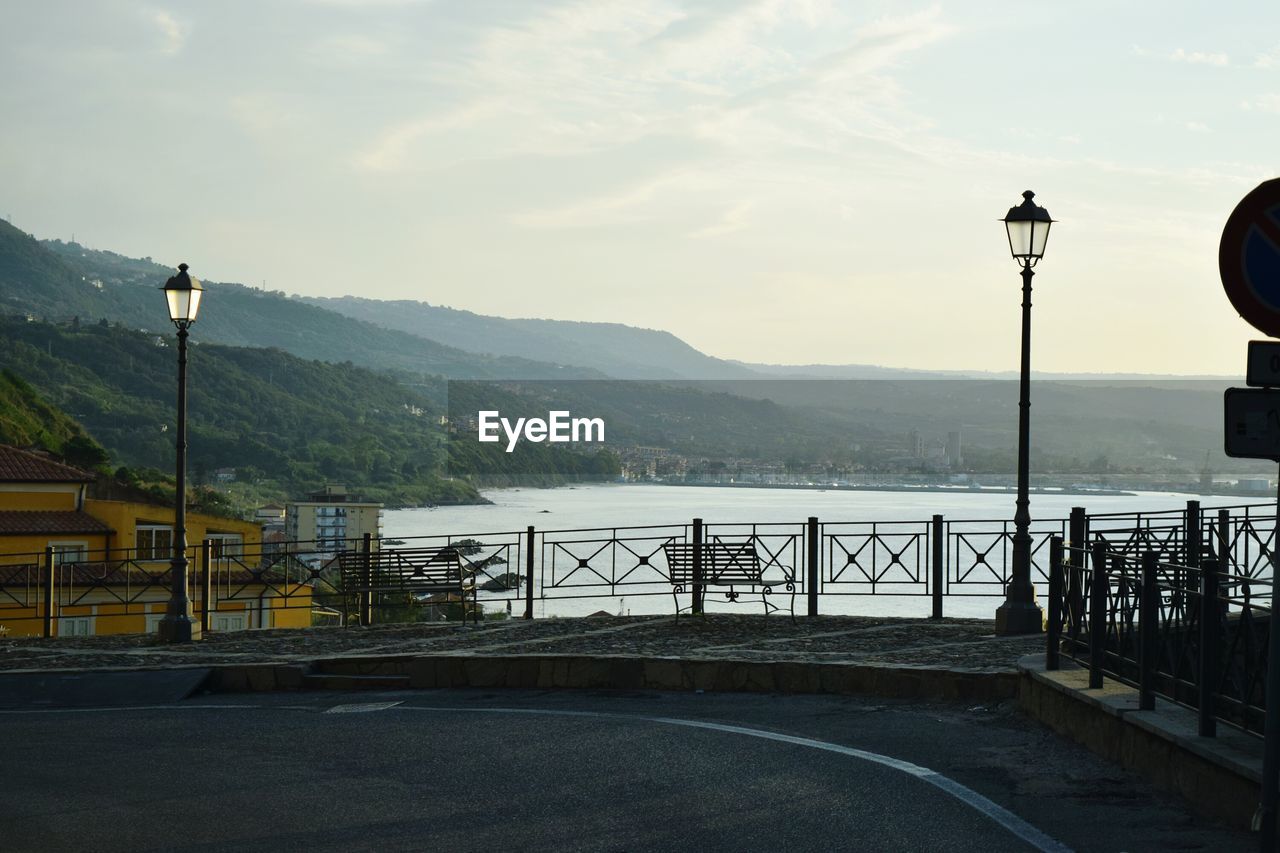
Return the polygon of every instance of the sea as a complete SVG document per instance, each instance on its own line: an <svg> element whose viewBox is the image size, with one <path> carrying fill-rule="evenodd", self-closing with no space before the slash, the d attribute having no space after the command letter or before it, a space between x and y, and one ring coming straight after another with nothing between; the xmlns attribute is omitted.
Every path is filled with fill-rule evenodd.
<svg viewBox="0 0 1280 853"><path fill-rule="evenodd" d="M825 524L844 522L926 521L937 513L949 520L988 520L996 524L1013 518L1015 496L1011 493L956 489L936 491L877 491L865 490L670 486L658 484L600 484L541 489L511 488L484 492L492 504L387 510L383 517L383 540L442 535L490 542L518 540L515 534L532 525L540 532L688 524L696 516L709 525L791 522L798 525L814 515ZM1033 491L1029 501L1033 521L1066 518L1072 507L1083 506L1090 514L1146 512L1184 508L1189 499L1200 499L1205 510L1254 502L1232 497L1207 498L1175 492L1137 492L1130 494L1072 494ZM588 615L598 611L631 615L671 613L676 609L671 594L660 587L616 588L617 596L567 597L565 589L544 589L544 574L535 585L535 617ZM819 612L834 614L928 616L932 603L924 595L822 595ZM945 615L992 618L1001 598L996 593L986 596L946 596ZM731 603L709 591L707 602L708 611L756 612L762 610L758 596ZM524 612L523 600L511 593L481 597L488 611L506 608L508 601L515 616ZM804 613L804 602L797 596L796 613ZM557 538L591 538L561 535Z"/></svg>

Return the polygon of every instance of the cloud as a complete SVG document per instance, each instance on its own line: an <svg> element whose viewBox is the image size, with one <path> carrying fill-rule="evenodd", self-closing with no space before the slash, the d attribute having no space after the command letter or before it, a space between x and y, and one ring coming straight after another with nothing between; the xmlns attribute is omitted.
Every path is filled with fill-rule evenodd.
<svg viewBox="0 0 1280 853"><path fill-rule="evenodd" d="M1196 51L1188 51L1180 47L1166 53L1158 52L1136 44L1132 48L1132 52L1139 57L1154 57L1185 64L1198 64L1222 67L1230 66L1230 60L1228 54L1219 52L1215 53Z"/></svg>
<svg viewBox="0 0 1280 853"><path fill-rule="evenodd" d="M511 222L521 227L547 229L580 228L633 223L668 215L670 208L666 205L654 205L655 197L682 180L678 172L645 181L616 194L592 198L565 206L525 212L510 216ZM651 207L651 211L645 212L644 207Z"/></svg>
<svg viewBox="0 0 1280 853"><path fill-rule="evenodd" d="M298 115L279 98L270 94L257 92L249 92L231 96L227 102L227 115L238 125L271 150L279 150L275 143L298 130Z"/></svg>
<svg viewBox="0 0 1280 853"><path fill-rule="evenodd" d="M1187 130L1198 133L1206 133L1211 132L1209 126L1202 122L1198 121L1190 121L1185 124Z"/></svg>
<svg viewBox="0 0 1280 853"><path fill-rule="evenodd" d="M298 0L302 5L321 6L359 10L371 8L425 5L435 2L435 0Z"/></svg>
<svg viewBox="0 0 1280 853"><path fill-rule="evenodd" d="M455 93L455 109L464 113L475 103L491 100L496 91L523 129L484 154L518 153L569 154L625 145L647 135L676 134L708 139L722 126L740 124L742 110L752 110L754 129L770 139L796 138L795 119L801 118L821 135L844 134L848 127L873 125L866 108L875 101L890 107L900 93L884 73L911 51L920 49L950 33L938 7L856 26L819 0L799 3L776 0L699 4L691 13L665 5L590 0L537 9L527 18L477 32L473 43L459 45L458 55L429 69L433 84ZM383 129L356 159L360 168L390 170L412 162L411 151L434 135L457 128L455 119L434 112ZM745 142L725 133L718 141L738 146ZM918 129L919 123L908 116L906 130ZM899 116L881 125L901 125Z"/></svg>
<svg viewBox="0 0 1280 853"><path fill-rule="evenodd" d="M151 22L157 27L164 38L164 43L161 48L163 53L170 56L178 54L184 46L189 34L190 27L176 19L166 10L155 10L150 14Z"/></svg>
<svg viewBox="0 0 1280 853"><path fill-rule="evenodd" d="M1280 46L1278 46L1270 51L1256 56L1253 64L1255 68L1262 69L1270 69L1280 64Z"/></svg>
<svg viewBox="0 0 1280 853"><path fill-rule="evenodd" d="M830 4L819 0L755 0L740 2L704 3L667 20L661 30L644 42L643 46L650 57L651 71L667 76L687 78L691 76L716 77L723 83L744 76L784 73L794 66L794 56L774 42L774 35L794 29L809 31L838 24L839 18Z"/></svg>
<svg viewBox="0 0 1280 853"><path fill-rule="evenodd" d="M377 173L390 173L421 170L423 162L415 150L418 143L435 134L468 127L499 111L499 103L495 101L478 101L450 110L431 114L421 118L397 124L384 130L356 156L355 165L358 171Z"/></svg>
<svg viewBox="0 0 1280 853"><path fill-rule="evenodd" d="M366 60L381 58L388 54L389 46L385 41L367 36L355 34L346 34L325 37L312 44L309 51L312 57L326 64L349 65L357 65Z"/></svg>
<svg viewBox="0 0 1280 853"><path fill-rule="evenodd" d="M663 222L672 235L704 240L747 230L754 218L775 216L779 208L837 194L830 169L839 162L845 170L872 163L891 180L923 160L946 164L967 154L932 134L933 122L909 109L895 72L912 56L958 31L935 5L901 14L858 19L824 2L707 2L684 7L619 0L573 0L555 6L519 7L526 15L457 35L447 56L422 63L414 73L442 101L371 130L350 161L357 172L409 179L474 163L487 172L535 158L539 175L563 171L563 180L538 180L538 192L509 196L500 215L519 228L568 229L637 222Z"/></svg>
<svg viewBox="0 0 1280 853"><path fill-rule="evenodd" d="M1241 109L1248 111L1256 110L1264 112L1275 113L1280 113L1280 94L1272 93L1259 96L1251 101L1247 100L1240 103Z"/></svg>
<svg viewBox="0 0 1280 853"><path fill-rule="evenodd" d="M1222 67L1230 65L1228 55L1224 53L1208 53L1197 51L1187 51L1182 48L1177 48L1167 57L1172 61L1190 64L1201 64Z"/></svg>
<svg viewBox="0 0 1280 853"><path fill-rule="evenodd" d="M727 209L717 222L694 231L689 236L696 239L701 239L722 236L743 230L749 226L748 216L755 206L754 201L742 201Z"/></svg>

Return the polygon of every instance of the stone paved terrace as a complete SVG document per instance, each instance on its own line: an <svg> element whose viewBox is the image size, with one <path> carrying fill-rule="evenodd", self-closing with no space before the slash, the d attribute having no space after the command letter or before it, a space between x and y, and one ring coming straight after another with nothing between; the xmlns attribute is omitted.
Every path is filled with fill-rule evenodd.
<svg viewBox="0 0 1280 853"><path fill-rule="evenodd" d="M799 617L794 624L786 618L714 613L706 618L682 616L599 617L493 621L466 627L437 623L347 628L253 631L213 634L190 646L166 647L147 634L54 639L0 638L0 671L159 668L236 663L289 663L345 656L454 655L498 656L535 655L619 655L706 660L801 662L922 667L980 672L1015 672L1018 658L1044 650L1044 636L996 637L990 620L962 619L941 620L837 616Z"/></svg>

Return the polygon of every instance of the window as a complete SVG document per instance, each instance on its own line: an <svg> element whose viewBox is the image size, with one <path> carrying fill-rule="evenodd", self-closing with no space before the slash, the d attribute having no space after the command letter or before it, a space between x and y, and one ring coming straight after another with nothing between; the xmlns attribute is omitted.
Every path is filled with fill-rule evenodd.
<svg viewBox="0 0 1280 853"><path fill-rule="evenodd" d="M58 629L57 636L62 637L87 636L93 635L93 617L63 617L58 620Z"/></svg>
<svg viewBox="0 0 1280 853"><path fill-rule="evenodd" d="M242 536L238 534L209 533L205 535L211 544L211 555L212 559L236 558L242 557L244 553Z"/></svg>
<svg viewBox="0 0 1280 853"><path fill-rule="evenodd" d="M212 627L214 631L240 631L245 630L245 617L243 613L235 614L218 614L216 613L212 615Z"/></svg>
<svg viewBox="0 0 1280 853"><path fill-rule="evenodd" d="M136 529L135 539L136 551L136 560L170 560L173 556L173 531L170 526L140 525Z"/></svg>
<svg viewBox="0 0 1280 853"><path fill-rule="evenodd" d="M49 541L49 547L53 550L54 564L59 566L64 564L82 562L87 560L88 551L87 542L69 542Z"/></svg>

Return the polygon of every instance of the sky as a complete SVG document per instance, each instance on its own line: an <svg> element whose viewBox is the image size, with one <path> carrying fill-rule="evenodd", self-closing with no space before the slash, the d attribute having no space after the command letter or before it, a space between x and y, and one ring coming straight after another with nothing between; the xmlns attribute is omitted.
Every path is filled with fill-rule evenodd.
<svg viewBox="0 0 1280 853"><path fill-rule="evenodd" d="M1261 337L1237 316L1220 288L1216 252L1224 221L1244 193L1280 171L1280 2L840 2L821 0L574 0L269 0L173 3L126 0L0 0L0 214L24 231L170 264L189 262L195 275L300 294L410 299L503 316L622 322L670 331L711 355L768 363L858 363L920 368L1017 369L1021 282L999 220L1028 188L1057 220L1035 278L1033 367L1044 371L1244 374L1246 340Z"/></svg>

